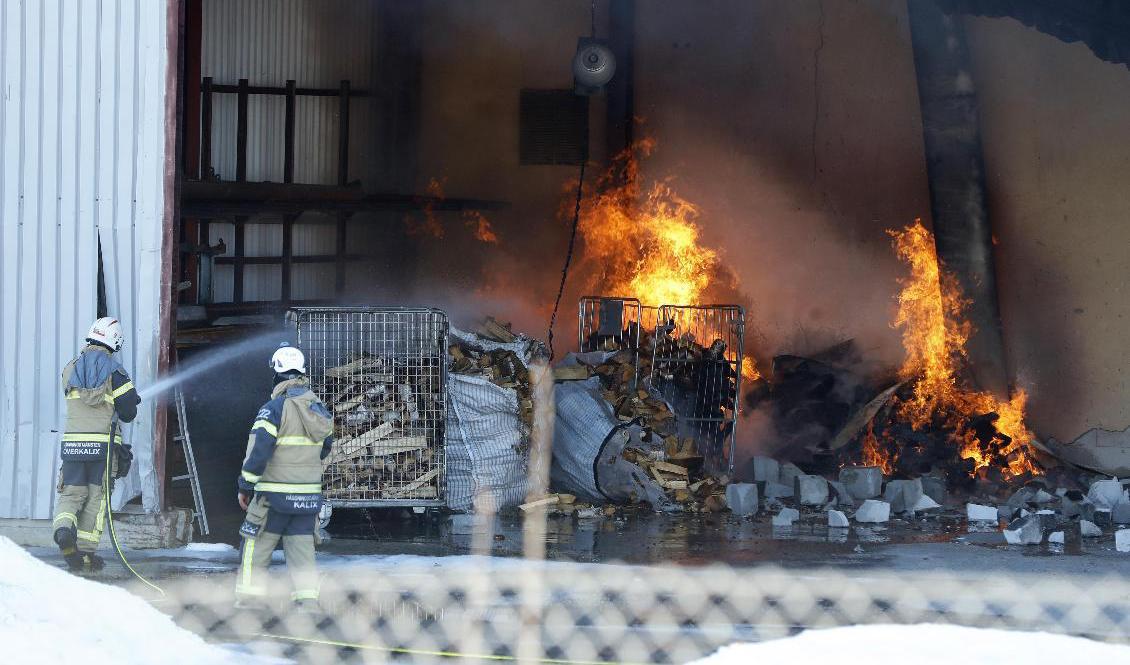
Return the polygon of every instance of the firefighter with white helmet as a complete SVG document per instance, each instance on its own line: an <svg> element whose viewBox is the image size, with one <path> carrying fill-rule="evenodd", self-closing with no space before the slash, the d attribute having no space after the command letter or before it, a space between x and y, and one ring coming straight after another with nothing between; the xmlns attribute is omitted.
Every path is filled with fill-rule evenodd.
<svg viewBox="0 0 1130 665"><path fill-rule="evenodd" d="M127 473L133 456L116 430L115 416L122 422L134 421L140 399L128 374L112 355L122 348L124 339L121 324L113 317L102 317L95 321L86 335L87 344L76 358L67 365L62 374L62 388L66 404L66 422L61 447L62 462L55 518L53 522L55 540L71 570L98 571L104 563L95 553L105 526L106 500L104 488L107 458L111 459L111 474L121 478Z"/></svg>
<svg viewBox="0 0 1130 665"><path fill-rule="evenodd" d="M314 532L321 501L322 460L329 454L332 443L333 418L331 413L309 387L304 354L297 348L284 344L271 356L270 365L275 374L275 385L270 400L260 409L252 426L238 484L238 502L247 513L239 532L242 537L241 562L236 587L237 607L259 606L267 593L266 572L273 551L281 539L293 587L292 600L301 607L317 607L318 589L314 552Z"/></svg>

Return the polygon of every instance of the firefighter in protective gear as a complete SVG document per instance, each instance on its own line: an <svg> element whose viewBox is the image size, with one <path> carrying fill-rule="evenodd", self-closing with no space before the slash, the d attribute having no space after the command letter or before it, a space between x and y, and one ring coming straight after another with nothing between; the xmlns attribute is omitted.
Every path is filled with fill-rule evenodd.
<svg viewBox="0 0 1130 665"><path fill-rule="evenodd" d="M300 606L317 607L318 589L314 550L316 521L321 501L322 460L329 454L332 443L333 418L330 412L309 387L304 356L299 349L283 344L272 356L270 364L275 373L275 384L270 400L260 409L252 426L238 485L238 502L247 513L239 532L242 536L241 561L235 591L239 607L260 605L267 592L266 572L273 551L281 539L293 587L292 599Z"/></svg>
<svg viewBox="0 0 1130 665"><path fill-rule="evenodd" d="M123 476L128 472L130 455L127 446L123 447L120 432L116 432L115 416L124 423L134 421L140 399L128 374L112 355L123 347L123 335L120 323L110 316L95 320L86 337L87 346L65 368L62 374L62 388L66 405L66 424L61 445L62 463L56 513L53 523L55 540L71 570L100 570L104 562L95 554L105 525L106 499L103 487L108 453L112 461L111 474Z"/></svg>

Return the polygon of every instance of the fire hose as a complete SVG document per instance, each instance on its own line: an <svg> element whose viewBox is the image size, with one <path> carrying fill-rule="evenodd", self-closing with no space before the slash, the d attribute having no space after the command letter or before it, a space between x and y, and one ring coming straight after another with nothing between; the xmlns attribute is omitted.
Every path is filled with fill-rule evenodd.
<svg viewBox="0 0 1130 665"><path fill-rule="evenodd" d="M116 552L124 566L140 581L160 595L160 601L166 598L164 590L144 577L134 569L127 559L119 543L114 526L111 499L115 475L111 472L114 452L114 440L119 427L117 415L115 414L112 420L106 458L104 467L102 487L104 504L106 508L106 518L109 526L110 538Z"/></svg>

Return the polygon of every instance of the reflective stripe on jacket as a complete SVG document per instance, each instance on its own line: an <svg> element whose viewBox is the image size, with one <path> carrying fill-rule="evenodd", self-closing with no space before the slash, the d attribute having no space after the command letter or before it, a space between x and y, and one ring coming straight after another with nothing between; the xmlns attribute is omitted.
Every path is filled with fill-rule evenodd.
<svg viewBox="0 0 1130 665"><path fill-rule="evenodd" d="M113 417L116 411L122 422L130 422L135 418L137 405L141 401L127 373L113 358L109 350L99 345L91 344L86 347L65 367L61 378L66 407L66 420L61 449L61 457L66 460L94 460L105 457ZM115 435L114 443L121 443L121 435Z"/></svg>
<svg viewBox="0 0 1130 665"><path fill-rule="evenodd" d="M315 512L321 490L322 460L328 455L332 444L333 419L331 413L310 389L307 378L301 377L279 383L272 392L272 399L261 408L251 428L245 458L238 483L241 490L270 494L271 506L285 511L284 503L289 505L292 512Z"/></svg>

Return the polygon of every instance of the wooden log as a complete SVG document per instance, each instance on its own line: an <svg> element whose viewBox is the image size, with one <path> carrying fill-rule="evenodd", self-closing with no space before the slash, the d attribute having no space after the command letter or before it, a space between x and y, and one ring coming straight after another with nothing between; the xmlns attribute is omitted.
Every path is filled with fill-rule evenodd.
<svg viewBox="0 0 1130 665"><path fill-rule="evenodd" d="M400 498L407 494L413 493L438 476L439 472L438 468L431 470L407 484L401 487L389 489L386 493L387 498Z"/></svg>
<svg viewBox="0 0 1130 665"><path fill-rule="evenodd" d="M345 378L365 369L379 366L380 362L377 358L363 357L343 365L327 369L324 373L325 376L331 378Z"/></svg>
<svg viewBox="0 0 1130 665"><path fill-rule="evenodd" d="M427 436L410 436L408 437L399 437L376 441L371 444L372 454L376 456L392 455L405 452L423 450L427 448Z"/></svg>
<svg viewBox="0 0 1130 665"><path fill-rule="evenodd" d="M578 364L574 365L557 367L553 368L554 381L557 382L579 380L586 380L591 376L591 372L589 368L583 365Z"/></svg>
<svg viewBox="0 0 1130 665"><path fill-rule="evenodd" d="M661 461L652 462L652 466L658 470L665 472L683 476L687 476L688 472L687 468L682 466Z"/></svg>
<svg viewBox="0 0 1130 665"><path fill-rule="evenodd" d="M478 330L479 335L497 342L508 343L514 342L517 338L508 327L500 323L493 317L487 317L480 326Z"/></svg>
<svg viewBox="0 0 1130 665"><path fill-rule="evenodd" d="M545 506L557 505L560 499L559 495L553 494L540 499L523 504L518 507L524 512L528 512L533 509L538 507Z"/></svg>

